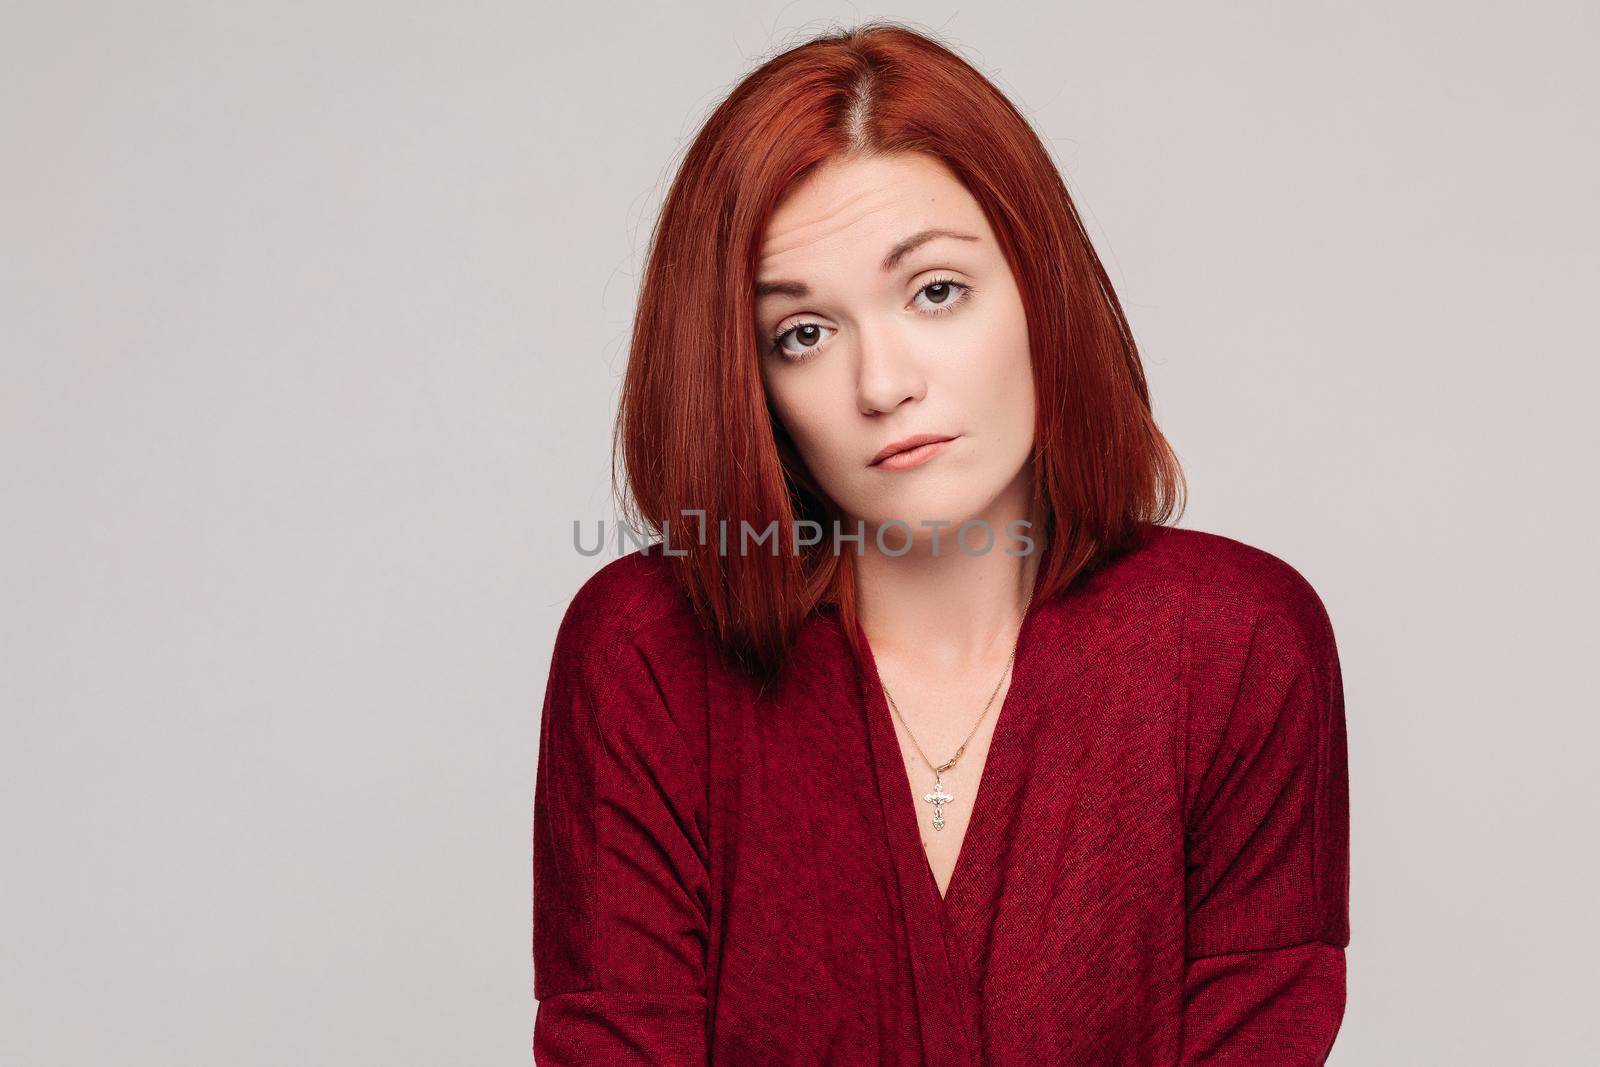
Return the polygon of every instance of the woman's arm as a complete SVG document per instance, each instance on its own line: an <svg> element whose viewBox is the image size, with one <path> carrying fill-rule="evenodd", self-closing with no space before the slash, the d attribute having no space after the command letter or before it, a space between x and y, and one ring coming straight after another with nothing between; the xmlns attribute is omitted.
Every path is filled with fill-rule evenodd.
<svg viewBox="0 0 1600 1067"><path fill-rule="evenodd" d="M1256 618L1233 669L1214 670L1229 659L1222 643L1203 636L1191 645L1191 655L1218 657L1191 677L1211 678L1190 695L1189 787L1186 791L1188 927L1182 1064L1272 1063L1276 1067L1325 1063L1341 1024L1346 1000L1344 948L1348 943L1348 792L1342 683L1332 631L1314 595L1292 612L1265 611Z"/></svg>
<svg viewBox="0 0 1600 1067"><path fill-rule="evenodd" d="M534 808L533 948L536 1013L533 1048L537 1065L594 1065L614 1063L704 1064L706 1060L706 955L709 907L703 768L695 753L691 700L674 707L673 672L695 670L696 663L651 663L639 640L629 634L627 600L600 595L603 582L580 591L558 632L542 714Z"/></svg>

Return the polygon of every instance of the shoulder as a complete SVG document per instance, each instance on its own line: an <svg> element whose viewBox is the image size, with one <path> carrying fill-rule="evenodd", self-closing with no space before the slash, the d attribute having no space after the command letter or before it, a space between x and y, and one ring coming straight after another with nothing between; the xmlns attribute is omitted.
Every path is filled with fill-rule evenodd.
<svg viewBox="0 0 1600 1067"><path fill-rule="evenodd" d="M685 812L694 808L707 759L706 683L702 634L688 600L671 571L671 561L652 551L640 550L611 560L582 582L567 606L557 630L542 707L540 734L541 782L546 768L566 766L576 778L622 802L638 802L637 788L669 790Z"/></svg>
<svg viewBox="0 0 1600 1067"><path fill-rule="evenodd" d="M672 572L671 562L654 546L612 559L584 581L568 603L558 628L551 660L551 676L578 680L585 688L610 690L622 685L651 688L665 680L694 674L702 657L701 630L688 597Z"/></svg>
<svg viewBox="0 0 1600 1067"><path fill-rule="evenodd" d="M1323 599L1303 573L1288 561L1259 547L1218 533L1148 524L1135 545L1105 565L1102 581L1166 594L1163 599L1181 610L1188 637L1244 643L1261 637L1282 644L1287 655L1297 653L1313 663L1332 654L1333 630Z"/></svg>
<svg viewBox="0 0 1600 1067"><path fill-rule="evenodd" d="M688 600L670 569L670 561L657 551L640 549L611 560L584 581L568 603L561 624L561 634L571 640L602 641L609 644L626 643L655 625L675 617L692 614Z"/></svg>

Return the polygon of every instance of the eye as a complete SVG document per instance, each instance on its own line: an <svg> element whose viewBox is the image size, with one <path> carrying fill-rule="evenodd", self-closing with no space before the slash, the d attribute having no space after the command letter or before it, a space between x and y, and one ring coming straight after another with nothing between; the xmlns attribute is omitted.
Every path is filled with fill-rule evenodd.
<svg viewBox="0 0 1600 1067"><path fill-rule="evenodd" d="M771 340L772 351L784 358L794 362L801 362L810 358L826 339L825 333L831 335L832 330L817 323L803 322L786 328L775 334Z"/></svg>
<svg viewBox="0 0 1600 1067"><path fill-rule="evenodd" d="M973 287L949 278L938 278L924 285L918 292L913 304L919 304L917 299L927 295L929 303L918 305L929 314L938 314L946 312L963 303L968 299L973 291Z"/></svg>

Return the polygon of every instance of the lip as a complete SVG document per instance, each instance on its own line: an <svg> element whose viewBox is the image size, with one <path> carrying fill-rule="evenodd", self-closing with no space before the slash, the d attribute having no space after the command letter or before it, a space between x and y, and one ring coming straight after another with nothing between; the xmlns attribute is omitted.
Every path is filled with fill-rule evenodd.
<svg viewBox="0 0 1600 1067"><path fill-rule="evenodd" d="M911 436L888 445L873 457L868 467L880 469L899 470L920 465L943 451L946 445L958 435L924 433Z"/></svg>

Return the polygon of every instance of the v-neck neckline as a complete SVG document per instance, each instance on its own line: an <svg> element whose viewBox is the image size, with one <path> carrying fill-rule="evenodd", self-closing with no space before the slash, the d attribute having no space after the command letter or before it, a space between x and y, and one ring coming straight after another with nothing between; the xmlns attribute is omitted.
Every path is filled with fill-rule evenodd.
<svg viewBox="0 0 1600 1067"><path fill-rule="evenodd" d="M963 899L975 865L993 860L984 845L993 843L989 825L995 816L990 813L1007 781L1022 704L1029 700L1037 658L1032 646L1041 604L1034 601L1025 614L1019 630L1011 676L999 708L982 769L971 792L973 798L967 825L945 893L940 893L936 876L923 846L915 798L874 655L863 632L861 641L865 656L864 694L868 713L874 727L874 755L890 766L883 768L896 785L889 790L886 813L892 845L902 851L914 846L919 869L932 895L942 926ZM884 737L891 744L881 745L876 742Z"/></svg>
<svg viewBox="0 0 1600 1067"><path fill-rule="evenodd" d="M971 921L972 894L981 894L980 877L995 865L998 845L992 825L1018 786L1019 736L1027 725L1020 720L1038 700L1038 623L1044 605L1035 599L1026 611L1019 631L1011 681L997 717L984 765L973 793L973 806L946 892L942 895L922 842L909 776L871 648L857 622L865 662L858 676L889 858L900 888L901 907L926 1063L933 1067L972 1067L982 1061L980 992L962 933Z"/></svg>

